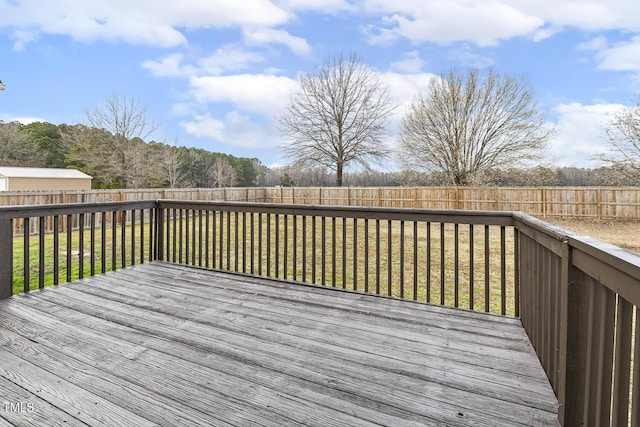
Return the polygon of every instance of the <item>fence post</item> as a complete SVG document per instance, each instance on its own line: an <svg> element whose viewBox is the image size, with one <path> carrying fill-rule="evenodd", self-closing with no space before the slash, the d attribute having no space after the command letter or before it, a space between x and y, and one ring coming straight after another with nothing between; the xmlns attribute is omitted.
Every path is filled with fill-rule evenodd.
<svg viewBox="0 0 640 427"><path fill-rule="evenodd" d="M13 220L9 218L7 219L0 219L0 299L8 298L12 295L13 277Z"/></svg>

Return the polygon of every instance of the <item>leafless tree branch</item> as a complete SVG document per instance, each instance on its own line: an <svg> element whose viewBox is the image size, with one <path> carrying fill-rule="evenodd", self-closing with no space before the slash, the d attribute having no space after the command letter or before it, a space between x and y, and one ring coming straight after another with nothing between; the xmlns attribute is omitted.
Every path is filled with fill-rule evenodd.
<svg viewBox="0 0 640 427"><path fill-rule="evenodd" d="M6 166L23 166L40 167L44 166L45 160L37 145L25 133L21 132L22 125L16 122L4 123L0 120L0 164Z"/></svg>
<svg viewBox="0 0 640 427"><path fill-rule="evenodd" d="M635 105L625 108L621 111L609 122L605 128L605 134L610 148L609 152L603 154L599 157L602 162L620 172L635 181L640 179L640 98L638 98Z"/></svg>
<svg viewBox="0 0 640 427"><path fill-rule="evenodd" d="M219 155L209 169L208 174L211 180L213 186L218 188L225 187L231 187L237 184L237 173L234 167L223 157Z"/></svg>
<svg viewBox="0 0 640 427"><path fill-rule="evenodd" d="M377 162L388 156L389 151L382 142L387 120L394 108L389 99L387 90L383 85L378 75L368 66L360 62L355 54L346 57L342 55L329 59L314 72L303 76L300 80L300 87L297 93L293 95L286 113L279 119L284 135L290 140L283 147L284 154L298 165L324 166L336 171L336 185L341 186L343 170L351 163L357 163L367 168L370 162Z"/></svg>
<svg viewBox="0 0 640 427"><path fill-rule="evenodd" d="M103 135L111 135L103 141L103 150L96 150L96 155L102 156L94 160L105 162L105 171L111 179L119 179L125 188L140 185L144 177L141 175L146 168L144 163L149 160L145 157L145 140L157 129L158 125L148 118L147 109L139 104L136 99L114 94L105 99L103 105L96 107L92 110L85 110L88 127L105 131ZM91 155L92 151L90 146L86 154Z"/></svg>
<svg viewBox="0 0 640 427"><path fill-rule="evenodd" d="M500 74L490 68L484 76L477 69L471 69L465 74L457 70L452 70L430 80L424 93L419 95L411 106L403 121L399 141L401 162L406 168L446 173L451 184L466 185L478 180L484 171L494 168L507 167L538 158L537 153L545 146L554 131L546 126L545 116L538 107L529 88L523 80Z"/></svg>

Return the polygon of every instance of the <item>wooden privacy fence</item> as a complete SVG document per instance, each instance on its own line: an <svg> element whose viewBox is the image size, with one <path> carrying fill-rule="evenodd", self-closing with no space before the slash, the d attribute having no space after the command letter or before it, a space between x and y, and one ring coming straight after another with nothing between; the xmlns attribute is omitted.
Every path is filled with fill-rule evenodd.
<svg viewBox="0 0 640 427"><path fill-rule="evenodd" d="M341 187L248 187L244 188L220 188L144 189L68 191L0 192L0 206L72 203L95 203L121 201L139 201L164 199L210 201L227 201L336 206L399 207L406 208L517 211L541 218L553 217L607 219L640 219L640 187Z"/></svg>
<svg viewBox="0 0 640 427"><path fill-rule="evenodd" d="M618 218L640 218L640 188L636 187L439 187L348 187L336 188L322 187L276 188L264 188L264 202L301 204L415 208L510 211L520 211L536 217L557 217L607 219Z"/></svg>

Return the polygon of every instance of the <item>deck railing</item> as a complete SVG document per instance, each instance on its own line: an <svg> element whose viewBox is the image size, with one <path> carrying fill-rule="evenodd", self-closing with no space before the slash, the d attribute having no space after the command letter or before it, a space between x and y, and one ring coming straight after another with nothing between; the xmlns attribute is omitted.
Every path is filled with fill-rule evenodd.
<svg viewBox="0 0 640 427"><path fill-rule="evenodd" d="M0 207L0 299L9 297L13 293L23 292L58 284L148 261L154 259L154 250L157 246L156 238L158 233L153 231L156 224L157 202L153 201L136 202L97 203Z"/></svg>
<svg viewBox="0 0 640 427"><path fill-rule="evenodd" d="M514 213L515 226L518 231L520 264L519 270L521 291L521 319L559 400L559 418L564 425L615 426L640 425L640 363L634 363L635 356L640 354L640 257L615 246L559 229L523 214Z"/></svg>
<svg viewBox="0 0 640 427"><path fill-rule="evenodd" d="M559 419L562 425L636 425L640 420L640 364L633 364L635 354L640 350L638 306L640 302L640 257L615 247L561 230L521 213L348 207L161 200L157 201L10 207L0 208L0 298L152 260L161 260L193 266L302 282L519 317L532 342L559 401ZM22 234L14 238L14 230Z"/></svg>
<svg viewBox="0 0 640 427"><path fill-rule="evenodd" d="M411 209L338 207L244 203L160 201L163 234L159 258L168 261L269 277L276 277L365 292L511 315L517 312L513 219L509 213L498 212L448 211L430 211Z"/></svg>

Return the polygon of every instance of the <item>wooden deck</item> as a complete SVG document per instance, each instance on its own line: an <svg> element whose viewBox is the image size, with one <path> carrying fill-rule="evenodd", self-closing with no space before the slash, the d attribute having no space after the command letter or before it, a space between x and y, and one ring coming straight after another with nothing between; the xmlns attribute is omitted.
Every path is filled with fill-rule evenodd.
<svg viewBox="0 0 640 427"><path fill-rule="evenodd" d="M0 425L128 426L249 425L268 426L301 425L335 426L394 425L556 425L557 401L519 320L461 310L210 271L164 263L150 263L0 301Z"/></svg>

